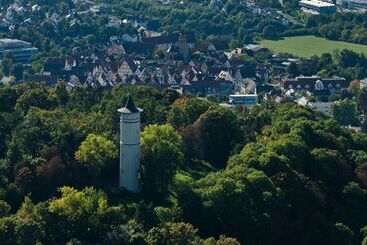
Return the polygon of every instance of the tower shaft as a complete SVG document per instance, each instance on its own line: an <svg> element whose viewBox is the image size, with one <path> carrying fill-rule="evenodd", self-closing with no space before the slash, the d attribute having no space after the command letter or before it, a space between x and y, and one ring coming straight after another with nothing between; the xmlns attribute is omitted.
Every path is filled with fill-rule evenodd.
<svg viewBox="0 0 367 245"><path fill-rule="evenodd" d="M139 187L139 181L138 177L140 165L140 113L133 113L129 114L121 114L120 125L120 187L126 188L128 190L134 192L138 192L140 188Z"/></svg>
<svg viewBox="0 0 367 245"><path fill-rule="evenodd" d="M124 188L132 192L139 192L140 190L139 180L140 160L140 114L143 110L136 107L133 101L131 96L129 96L127 101L125 107L118 109L121 114L120 119L120 158L119 187Z"/></svg>

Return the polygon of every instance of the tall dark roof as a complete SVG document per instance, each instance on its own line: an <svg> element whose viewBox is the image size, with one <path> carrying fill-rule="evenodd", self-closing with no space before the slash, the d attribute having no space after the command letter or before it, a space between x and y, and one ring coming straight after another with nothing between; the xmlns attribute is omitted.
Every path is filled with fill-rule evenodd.
<svg viewBox="0 0 367 245"><path fill-rule="evenodd" d="M137 69L138 68L131 57L129 55L125 55L124 58L124 59L130 68L132 72L135 72Z"/></svg>
<svg viewBox="0 0 367 245"><path fill-rule="evenodd" d="M162 44L177 43L179 40L181 34L182 34L186 35L186 39L188 43L194 43L195 41L195 37L193 33L192 32L188 32L184 33L174 32L176 33L171 33L167 35L157 36L153 37L143 38L142 42L146 44L151 44L155 45Z"/></svg>
<svg viewBox="0 0 367 245"><path fill-rule="evenodd" d="M125 107L122 108L118 110L121 113L140 113L142 110L141 109L136 107L131 95L130 94L126 102Z"/></svg>
<svg viewBox="0 0 367 245"><path fill-rule="evenodd" d="M131 95L130 94L126 102L125 107L127 109L133 113L135 113L139 112L139 111L135 105L134 101L133 100Z"/></svg>
<svg viewBox="0 0 367 245"><path fill-rule="evenodd" d="M126 52L130 54L135 53L141 54L150 55L153 53L154 48L154 44L149 43L135 42L129 42L124 44L123 45L123 46Z"/></svg>
<svg viewBox="0 0 367 245"><path fill-rule="evenodd" d="M212 43L217 51L222 50L227 50L229 47L228 42L224 40L216 40L212 42Z"/></svg>

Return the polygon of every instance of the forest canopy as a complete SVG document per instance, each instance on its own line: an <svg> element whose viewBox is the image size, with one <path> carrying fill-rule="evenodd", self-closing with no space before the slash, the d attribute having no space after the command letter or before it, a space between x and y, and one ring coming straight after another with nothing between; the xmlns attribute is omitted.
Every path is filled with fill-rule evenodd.
<svg viewBox="0 0 367 245"><path fill-rule="evenodd" d="M184 97L171 90L160 91L144 86L121 86L108 90L85 88L68 91L62 83L52 88L38 83L26 83L12 87L0 87L0 239L10 244L59 243L148 244L357 244L366 241L367 155L367 133L350 131L333 119L311 109L289 103L282 104L264 103L249 110L232 110L202 99ZM145 110L142 115L142 151L143 191L139 194L132 194L116 188L118 180L118 153L119 123L117 109L123 105L130 93L137 105Z"/></svg>

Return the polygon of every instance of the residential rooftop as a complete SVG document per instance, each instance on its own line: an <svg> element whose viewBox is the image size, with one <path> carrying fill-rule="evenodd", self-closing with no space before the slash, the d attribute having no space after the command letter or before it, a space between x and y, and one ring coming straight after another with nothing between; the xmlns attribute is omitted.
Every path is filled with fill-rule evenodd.
<svg viewBox="0 0 367 245"><path fill-rule="evenodd" d="M18 48L31 47L31 44L28 42L16 39L12 39L4 38L5 39L0 39L0 47L1 49L5 49Z"/></svg>
<svg viewBox="0 0 367 245"><path fill-rule="evenodd" d="M316 0L303 0L299 2L301 3L299 4L304 4L311 5L317 7L331 7L335 6L334 4L327 2Z"/></svg>

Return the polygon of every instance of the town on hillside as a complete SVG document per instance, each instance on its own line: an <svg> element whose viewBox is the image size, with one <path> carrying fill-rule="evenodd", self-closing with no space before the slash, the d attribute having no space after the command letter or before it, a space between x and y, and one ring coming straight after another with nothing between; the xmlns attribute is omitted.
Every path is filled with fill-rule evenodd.
<svg viewBox="0 0 367 245"><path fill-rule="evenodd" d="M241 44L229 29L224 31L215 37L205 40L198 38L193 31L158 32L155 21L127 14L125 19L120 18L112 4L101 4L90 1L74 1L72 9L50 9L46 12L42 6L24 1L16 1L1 11L1 27L19 38L0 38L0 55L4 59L3 66L12 66L12 72L4 67L2 83L32 81L54 85L60 82L65 83L69 91L78 87L102 87L108 90L117 85L148 85L160 90L173 89L182 94L202 97L215 96L219 102L231 107L238 105L251 106L269 100L278 102L291 100L320 110L330 115L332 105L336 101L328 101L329 97L347 90L354 77L345 77L332 73L319 75L324 65L317 57L295 57L282 53L276 53L254 42ZM68 46L66 38L56 36L53 40L46 39L42 41L67 50L64 54L55 55L43 52L29 42L21 39L21 28L39 25L43 28L48 28L50 32L56 32L62 28L83 27L85 22L99 17L107 29L111 28L111 35L104 37L105 41L100 40L94 35L84 35L77 34L74 38L87 45ZM247 10L254 15L266 14L267 18L275 20L285 28L290 25L294 25L292 18L280 11L269 10L267 13L257 2L246 2ZM220 1L210 1L208 8L223 9L224 4ZM353 7L355 2L337 3L347 7ZM311 9L312 1L307 5L301 0L300 6ZM365 80L359 78L361 89L365 84ZM333 10L319 10L326 13ZM328 7L331 3L323 3Z"/></svg>

